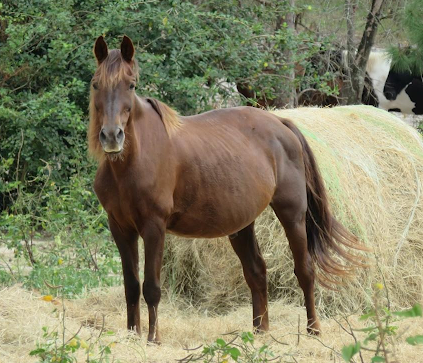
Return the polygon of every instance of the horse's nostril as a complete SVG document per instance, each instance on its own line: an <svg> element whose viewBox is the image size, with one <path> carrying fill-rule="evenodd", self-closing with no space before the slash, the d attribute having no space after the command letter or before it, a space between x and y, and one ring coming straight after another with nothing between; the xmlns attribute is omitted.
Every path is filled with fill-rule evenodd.
<svg viewBox="0 0 423 363"><path fill-rule="evenodd" d="M100 142L105 142L106 140L106 135L104 131L104 129L101 129L99 136L100 140Z"/></svg>
<svg viewBox="0 0 423 363"><path fill-rule="evenodd" d="M123 130L120 128L119 128L117 133L116 135L116 139L120 141L123 138L124 134Z"/></svg>

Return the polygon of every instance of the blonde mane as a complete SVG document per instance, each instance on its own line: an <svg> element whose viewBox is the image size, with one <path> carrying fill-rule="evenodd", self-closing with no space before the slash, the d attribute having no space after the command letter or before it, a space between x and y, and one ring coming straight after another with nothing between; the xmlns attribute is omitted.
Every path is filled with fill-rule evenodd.
<svg viewBox="0 0 423 363"><path fill-rule="evenodd" d="M160 116L161 118L167 133L170 138L182 127L182 122L179 115L177 111L172 108L164 103L156 99L152 98L145 99L150 103L155 110Z"/></svg>
<svg viewBox="0 0 423 363"><path fill-rule="evenodd" d="M99 134L101 129L101 125L98 119L93 100L93 96L92 91L90 95L89 114L88 140L88 151L91 156L100 163L104 158L104 153L102 149L101 145L99 141Z"/></svg>

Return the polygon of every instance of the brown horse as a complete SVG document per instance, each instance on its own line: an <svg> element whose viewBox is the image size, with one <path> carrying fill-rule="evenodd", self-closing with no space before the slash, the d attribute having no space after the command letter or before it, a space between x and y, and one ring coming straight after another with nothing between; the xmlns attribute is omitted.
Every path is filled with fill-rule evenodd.
<svg viewBox="0 0 423 363"><path fill-rule="evenodd" d="M110 229L121 255L127 307L127 327L140 333L139 303L141 288L139 276L138 237L143 238L145 254L144 280L142 290L149 312L149 326L148 341L158 342L160 338L157 324L158 306L161 295L160 274L166 232L182 236L214 238L227 235L242 264L244 275L252 294L253 306L253 324L256 331L265 331L269 329L266 274L266 267L254 234L254 220L270 204L285 229L295 263L295 273L304 294L308 320L307 328L309 332L318 334L320 328L315 309L314 290L314 264L319 268L321 280L330 281L330 274L343 275L350 271L334 254L354 263L357 259L342 247L357 247L356 239L336 221L329 211L324 185L311 150L303 136L293 123L262 110L246 107L217 110L194 116L183 117L166 105L154 99L139 97L134 90L138 75L138 67L134 57L134 47L130 39L124 36L120 49L109 50L102 36L97 39L94 49L98 67L92 80L90 104L89 147L91 154L100 161L93 188L108 214Z"/></svg>

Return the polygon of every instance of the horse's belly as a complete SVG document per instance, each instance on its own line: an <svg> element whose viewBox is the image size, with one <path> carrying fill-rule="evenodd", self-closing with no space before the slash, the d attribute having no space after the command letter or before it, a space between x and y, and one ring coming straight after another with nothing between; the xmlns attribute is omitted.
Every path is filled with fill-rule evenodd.
<svg viewBox="0 0 423 363"><path fill-rule="evenodd" d="M174 213L170 218L168 224L168 231L173 234L186 237L203 238L215 238L229 235L237 232L244 228L253 222L257 217L269 204L271 200L271 193L260 195L257 192L255 195L234 201L224 198L211 200L200 205L196 205L189 208L183 213Z"/></svg>

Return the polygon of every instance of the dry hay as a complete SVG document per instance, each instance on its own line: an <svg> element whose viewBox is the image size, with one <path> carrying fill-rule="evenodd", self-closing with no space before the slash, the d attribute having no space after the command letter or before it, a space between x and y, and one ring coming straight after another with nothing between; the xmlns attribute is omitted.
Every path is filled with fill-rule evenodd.
<svg viewBox="0 0 423 363"><path fill-rule="evenodd" d="M65 325L65 341L69 340L76 333L89 344L96 340L102 329L115 333L100 339L100 343L111 347L110 362L133 363L169 363L188 356L191 352L185 348L195 348L203 344L210 344L223 334L235 331L242 332L251 328L251 306L241 306L225 315L212 317L191 307L184 310L177 307L174 301L163 300L160 309L160 325L163 341L162 346L151 346L146 344L147 328L147 309L145 304L141 304L142 328L141 338L125 330L126 317L123 288L112 288L92 293L85 299L62 302L59 298L54 303L43 301L39 295L29 292L18 286L0 290L0 363L29 363L38 362L37 357L29 357L29 352L36 348L37 342L44 342L42 327L47 327L49 331L59 332L58 344L60 347L63 328ZM270 350L284 362L312 363L343 362L339 355L342 347L353 343L353 339L338 325L337 321L341 322L343 327L349 327L341 318L322 321L323 334L321 338L308 337L305 330L306 317L304 308L293 306L287 306L280 302L273 302L269 307L272 318L270 334L255 337L255 345L258 349L264 344L270 345ZM402 337L396 344L396 355L401 363L421 361L421 347L410 347ZM406 331L405 337L421 333L421 317L399 323L399 333ZM75 354L79 362L86 362L85 350L81 349ZM363 327L363 323L358 321L357 316L350 316L349 321L355 327ZM366 361L370 361L369 353L364 353ZM91 362L98 357L96 352L91 358ZM230 336L222 336L228 342ZM201 353L201 347L193 353ZM364 338L357 333L360 340Z"/></svg>
<svg viewBox="0 0 423 363"><path fill-rule="evenodd" d="M336 292L318 289L317 302L321 315L332 314L341 311L352 311L364 308L369 302L368 291L373 282L382 282L390 288L390 300L394 307L408 306L423 299L423 201L422 196L423 160L423 146L420 134L387 112L368 106L350 106L329 109L307 108L273 111L278 115L292 119L305 135L315 154L329 192L332 209L337 218L370 247L373 252L368 254L371 259L372 268L358 273L357 278ZM250 302L250 294L243 277L240 263L225 238L215 240L197 239L183 239L171 236L167 240L163 275L170 290L180 292L194 304L200 304L206 311L223 312L240 303ZM261 215L256 223L256 232L268 269L269 291L271 299L282 299L286 302L300 306L303 298L294 275L292 257L282 228L270 208Z"/></svg>

